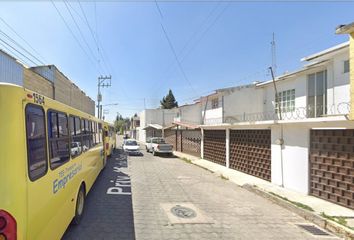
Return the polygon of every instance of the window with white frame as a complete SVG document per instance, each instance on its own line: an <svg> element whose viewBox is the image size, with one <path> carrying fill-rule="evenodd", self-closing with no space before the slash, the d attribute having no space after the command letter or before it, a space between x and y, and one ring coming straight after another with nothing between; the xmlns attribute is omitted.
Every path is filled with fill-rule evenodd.
<svg viewBox="0 0 354 240"><path fill-rule="evenodd" d="M344 61L344 73L348 73L350 69L349 60L345 60L347 61Z"/></svg>
<svg viewBox="0 0 354 240"><path fill-rule="evenodd" d="M275 110L277 114L278 112L280 107L281 112L288 112L295 111L295 89L293 89L284 91L278 93L278 96L275 96L277 100L276 102L275 100ZM279 107L278 105L279 103Z"/></svg>
<svg viewBox="0 0 354 240"><path fill-rule="evenodd" d="M211 108L214 109L218 108L219 106L219 102L218 98L215 98L211 100Z"/></svg>

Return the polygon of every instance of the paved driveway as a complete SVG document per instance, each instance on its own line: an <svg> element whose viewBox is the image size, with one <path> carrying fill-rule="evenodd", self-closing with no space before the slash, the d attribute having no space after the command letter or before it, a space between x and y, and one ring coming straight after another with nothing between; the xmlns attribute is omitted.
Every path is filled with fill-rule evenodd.
<svg viewBox="0 0 354 240"><path fill-rule="evenodd" d="M155 157L144 151L144 156L129 156L127 162L125 154L116 153L109 162L107 168L100 176L93 189L87 199L84 220L80 226L69 228L63 239L109 239L146 240L196 239L335 239L331 237L315 237L296 226L297 223L307 223L304 219L276 205L271 202L245 190L226 180L219 177L208 171L177 158ZM106 194L109 188L112 194ZM131 181L132 188L129 187ZM129 194L132 189L132 195Z"/></svg>

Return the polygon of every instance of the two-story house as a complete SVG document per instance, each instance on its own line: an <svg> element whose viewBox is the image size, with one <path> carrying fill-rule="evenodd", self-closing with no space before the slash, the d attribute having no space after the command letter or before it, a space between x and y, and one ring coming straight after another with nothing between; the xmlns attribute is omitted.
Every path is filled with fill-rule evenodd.
<svg viewBox="0 0 354 240"><path fill-rule="evenodd" d="M354 123L348 120L350 105L349 62L349 43L344 43L301 59L306 64L300 70L288 73L266 82L231 88L216 90L214 94L203 98L202 107L203 125L201 125L203 136L203 148L201 152L203 158L236 170L264 179L273 183L306 194L310 194L352 208L354 207L354 168L352 158L354 152L352 148L354 132Z"/></svg>

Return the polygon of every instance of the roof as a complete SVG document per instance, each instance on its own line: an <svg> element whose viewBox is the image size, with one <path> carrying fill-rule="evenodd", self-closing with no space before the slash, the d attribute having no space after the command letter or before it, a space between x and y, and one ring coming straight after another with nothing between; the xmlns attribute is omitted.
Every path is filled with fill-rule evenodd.
<svg viewBox="0 0 354 240"><path fill-rule="evenodd" d="M143 130L150 129L148 128L153 128L158 130L162 130L163 128L161 125L157 124L148 124L148 126L144 127Z"/></svg>
<svg viewBox="0 0 354 240"><path fill-rule="evenodd" d="M328 54L332 53L336 51L338 51L347 47L349 47L349 41L342 43L332 47L324 50L320 52L310 55L301 59L301 61L310 61L312 60Z"/></svg>
<svg viewBox="0 0 354 240"><path fill-rule="evenodd" d="M164 129L168 129L173 128L177 126L186 127L184 128L192 129L196 129L200 128L199 125L194 124L185 122L174 121L172 124L172 125L169 126L164 128Z"/></svg>
<svg viewBox="0 0 354 240"><path fill-rule="evenodd" d="M276 77L275 79L276 83L277 81L281 81L300 73L307 71L307 70L315 68L321 66L329 61L327 60L322 60L324 61L315 62L305 66L301 69L293 72L287 73L283 75ZM257 87L261 87L262 86L267 85L273 82L273 80L270 80L256 84Z"/></svg>
<svg viewBox="0 0 354 240"><path fill-rule="evenodd" d="M336 34L348 34L354 32L354 22L352 22L352 23L344 25L341 25L336 28Z"/></svg>

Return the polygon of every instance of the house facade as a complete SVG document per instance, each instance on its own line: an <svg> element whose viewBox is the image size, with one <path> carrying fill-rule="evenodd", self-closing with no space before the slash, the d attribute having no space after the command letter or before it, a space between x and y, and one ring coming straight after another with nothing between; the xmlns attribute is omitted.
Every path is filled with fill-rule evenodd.
<svg viewBox="0 0 354 240"><path fill-rule="evenodd" d="M201 127L203 134L203 148L201 157L222 165L266 180L280 186L306 194L310 194L350 208L354 208L354 153L351 145L354 138L354 123L348 120L350 105L349 56L349 43L344 43L304 58L305 67L295 72L288 73L270 81L233 88L217 90L210 98L214 99L214 108L217 101L222 103L220 107L212 109L213 114L205 114L204 123ZM208 106L204 109L209 110Z"/></svg>
<svg viewBox="0 0 354 240"><path fill-rule="evenodd" d="M173 109L146 109L142 111L139 115L140 123L139 127L136 127L136 139L142 142L146 142L147 139L151 137L161 137L163 134L163 128L171 125L178 114L179 110L177 108Z"/></svg>

